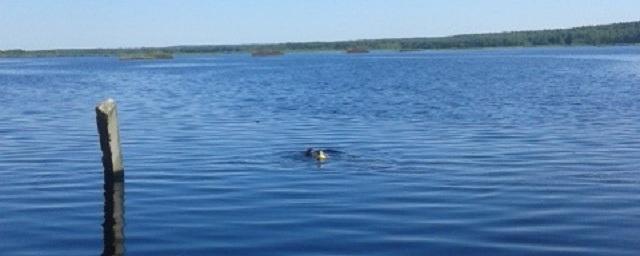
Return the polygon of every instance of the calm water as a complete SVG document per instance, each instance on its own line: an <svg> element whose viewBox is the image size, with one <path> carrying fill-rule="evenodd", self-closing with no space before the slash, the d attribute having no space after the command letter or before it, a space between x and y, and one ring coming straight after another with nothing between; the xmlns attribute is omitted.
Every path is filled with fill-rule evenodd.
<svg viewBox="0 0 640 256"><path fill-rule="evenodd" d="M100 255L103 250L104 204L102 170L93 106L107 96L118 100L126 174L125 217L125 247L128 255L457 255L638 255L640 251L640 47L486 50L354 55L336 54L295 54L270 58L255 58L237 55L185 57L167 61L122 62L112 58L0 59L0 255ZM338 150L326 164L318 165L300 155L309 146Z"/></svg>

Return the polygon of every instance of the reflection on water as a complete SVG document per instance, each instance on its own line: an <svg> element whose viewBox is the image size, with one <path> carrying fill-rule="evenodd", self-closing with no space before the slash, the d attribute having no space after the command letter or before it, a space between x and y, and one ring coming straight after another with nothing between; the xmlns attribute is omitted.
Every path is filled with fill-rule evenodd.
<svg viewBox="0 0 640 256"><path fill-rule="evenodd" d="M102 255L105 256L109 256L124 255L125 250L124 223L124 182L120 181L105 183L104 190L104 212L103 235L104 247Z"/></svg>

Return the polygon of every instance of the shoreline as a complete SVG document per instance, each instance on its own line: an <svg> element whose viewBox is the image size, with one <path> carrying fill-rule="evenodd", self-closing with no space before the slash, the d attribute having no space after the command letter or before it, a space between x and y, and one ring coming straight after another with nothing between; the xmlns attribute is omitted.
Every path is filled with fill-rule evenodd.
<svg viewBox="0 0 640 256"><path fill-rule="evenodd" d="M410 51L403 51L399 49L370 49L368 53L352 54L348 53L343 50L301 50L283 51L280 56L294 54L338 54L362 56L379 53L387 53L410 54L429 52L453 52L476 51L493 51L527 49L569 49L592 48L630 47L640 47L640 43L636 44L621 44L599 45L552 45L530 46L515 46L507 47L503 46L497 47L451 48L433 49L413 49ZM13 56L0 56L0 59L24 59L47 58L113 58L122 61L135 61L144 60L148 61L161 60L170 60L181 57L214 56L235 55L233 56L244 55L252 57L252 52L242 52L221 53L217 52L201 52L179 53L173 53L171 58L122 58L117 54L110 55L100 54L61 55L35 55Z"/></svg>
<svg viewBox="0 0 640 256"><path fill-rule="evenodd" d="M371 51L387 51L410 52L430 50L452 50L502 48L571 47L590 46L597 47L631 45L640 45L640 21L577 27L565 29L554 29L471 34L467 34L439 37L396 38L351 40L345 41L264 43L258 44L216 45L183 45L160 47L104 48L82 49L20 50L22 49L0 50L0 57L66 57L101 56L106 57L123 55L144 55L150 52L159 52L171 55L194 54L214 54L276 52L285 54L291 52L343 51L349 53L365 53Z"/></svg>

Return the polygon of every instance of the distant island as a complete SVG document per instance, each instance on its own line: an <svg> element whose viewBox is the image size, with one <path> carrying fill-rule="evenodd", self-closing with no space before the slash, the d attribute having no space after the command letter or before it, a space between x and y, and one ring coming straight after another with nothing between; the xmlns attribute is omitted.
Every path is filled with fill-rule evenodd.
<svg viewBox="0 0 640 256"><path fill-rule="evenodd" d="M354 47L346 49L346 53L352 54L356 54L369 53L369 50L367 48L361 47Z"/></svg>
<svg viewBox="0 0 640 256"><path fill-rule="evenodd" d="M252 56L255 57L263 57L276 56L280 56L285 54L281 51L277 50L265 50L261 49L263 50L256 50L252 52Z"/></svg>
<svg viewBox="0 0 640 256"><path fill-rule="evenodd" d="M138 52L122 53L118 56L120 60L143 60L164 59L173 59L173 54L169 52L161 51L142 51Z"/></svg>
<svg viewBox="0 0 640 256"><path fill-rule="evenodd" d="M408 51L442 49L456 49L506 47L564 46L596 46L640 43L640 21L593 26L588 26L565 29L528 31L459 35L444 37L376 39L330 42L312 42L261 44L229 45L176 46L166 47L113 49L75 49L26 51L22 50L10 50L0 51L0 57L63 57L86 56L112 56L112 57L137 55L142 54L143 58L149 52L161 52L167 55L184 54L209 54L242 52L263 55L260 51L267 49L273 53L277 52L281 53L295 51L338 51L349 52L349 49L384 50Z"/></svg>

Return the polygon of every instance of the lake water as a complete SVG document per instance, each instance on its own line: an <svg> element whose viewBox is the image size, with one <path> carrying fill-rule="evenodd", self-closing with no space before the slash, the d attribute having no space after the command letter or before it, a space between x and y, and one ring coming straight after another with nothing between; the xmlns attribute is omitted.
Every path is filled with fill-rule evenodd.
<svg viewBox="0 0 640 256"><path fill-rule="evenodd" d="M104 212L103 175L93 106L111 96L118 102L126 178L124 246L128 255L567 255L640 255L640 47L608 47L604 48L549 48L443 51L349 55L339 53L297 54L266 58L232 55L183 57L162 61L120 61L114 58L0 59L0 255L100 255L103 251ZM302 155L307 146L336 150L325 164L318 164Z"/></svg>

